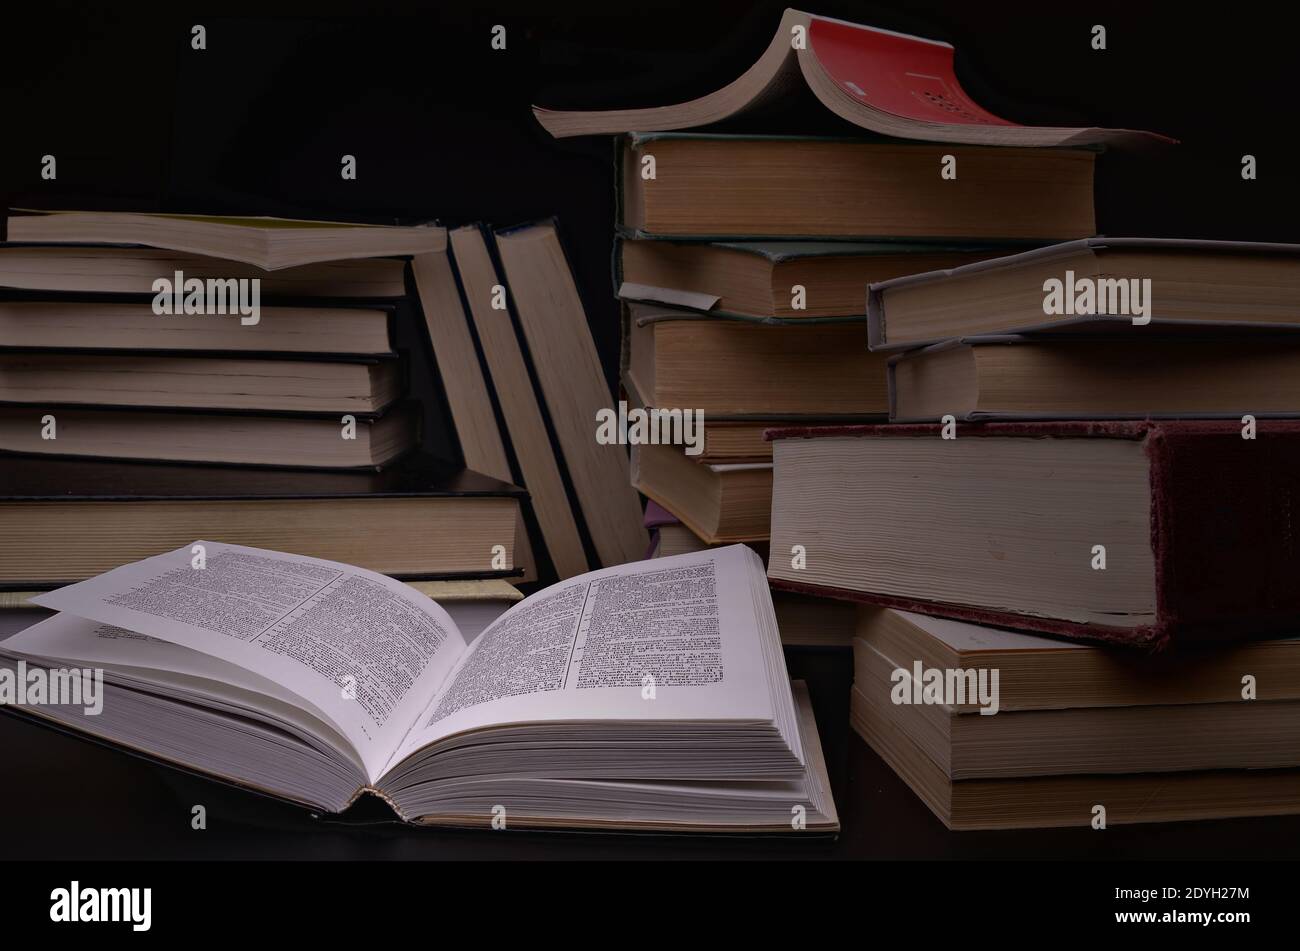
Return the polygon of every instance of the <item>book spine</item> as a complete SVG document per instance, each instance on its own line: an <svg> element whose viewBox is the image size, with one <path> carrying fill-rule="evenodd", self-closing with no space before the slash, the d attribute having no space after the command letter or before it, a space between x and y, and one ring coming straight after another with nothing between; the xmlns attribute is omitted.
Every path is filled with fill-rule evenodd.
<svg viewBox="0 0 1300 951"><path fill-rule="evenodd" d="M1294 633L1300 620L1300 486L1300 444L1294 424L1247 423L1223 426L1220 433L1193 432L1175 425L1154 425L1144 446L1150 459L1152 548L1155 556L1158 628L1162 637L1179 643L1238 640L1249 634Z"/></svg>

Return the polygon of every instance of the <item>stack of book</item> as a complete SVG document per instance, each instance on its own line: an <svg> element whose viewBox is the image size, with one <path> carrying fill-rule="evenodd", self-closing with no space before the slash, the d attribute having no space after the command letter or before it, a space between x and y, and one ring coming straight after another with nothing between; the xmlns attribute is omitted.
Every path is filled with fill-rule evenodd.
<svg viewBox="0 0 1300 951"><path fill-rule="evenodd" d="M81 212L13 212L0 253L0 450L7 453L0 490L7 530L0 542L0 585L12 593L71 581L204 537L346 561L406 579L498 576L527 582L542 572L564 577L638 557L646 539L636 494L628 485L626 457L568 425L573 394L602 380L582 311L557 296L575 293L553 221L492 234L484 229L357 225L307 221Z"/></svg>
<svg viewBox="0 0 1300 951"><path fill-rule="evenodd" d="M775 431L774 547L807 544L807 564L798 571L773 559L768 574L778 586L867 601L855 642L854 726L952 829L1112 823L1300 812L1300 751L1294 743L1300 602L1289 579L1300 565L1290 527L1300 453L1300 398L1294 379L1300 351L1300 246L1237 242L1091 238L872 286L869 313L871 349L889 353L891 425ZM1008 628L1092 642L1070 645ZM973 716L981 688L991 714Z"/></svg>
<svg viewBox="0 0 1300 951"><path fill-rule="evenodd" d="M534 112L553 136L617 133L618 216L613 278L623 311L622 383L631 412L660 413L655 439L631 440L633 484L678 524L667 527L658 511L647 513L659 554L742 541L765 551L771 528L772 451L762 434L771 426L858 423L888 419L887 355L865 354L867 285L919 272L971 266L1015 249L1094 234L1094 148L1037 148L1049 131L1063 144L1095 144L1143 135L1102 130L1042 130L973 119L988 115L966 100L951 71L952 48L943 44L788 11L768 50L753 68L723 91L679 106L606 112ZM906 128L866 106L877 91L917 83ZM797 73L830 111L856 125L809 135L806 126L827 130L798 92ZM824 639L848 645L852 629L846 620ZM725 122L728 132L681 131ZM772 558L798 558L789 548L772 548ZM839 70L830 89L816 78ZM790 615L812 610L807 598Z"/></svg>
<svg viewBox="0 0 1300 951"><path fill-rule="evenodd" d="M1078 825L1300 812L1297 670L1300 599L1292 582L1300 562L1291 527L1300 461L1297 337L1276 333L1300 328L1300 248L1264 244L1094 237L1092 145L1158 144L1163 137L1125 130L1025 128L985 112L959 88L947 45L789 11L769 49L751 70L719 92L677 106L595 113L536 112L553 135L622 133L618 291L627 303L624 380L642 407L703 408L708 423L698 456L655 446L636 449L637 486L706 543L767 540L772 587L801 596L863 602L855 627L854 726L951 829ZM761 127L775 114L807 116L810 96L836 116L889 140L814 139L793 126ZM657 517L660 546L682 547L679 530Z"/></svg>
<svg viewBox="0 0 1300 951"><path fill-rule="evenodd" d="M892 425L777 430L772 550L806 545L806 564L769 563L774 585L868 602L855 641L854 726L952 829L1114 823L1300 812L1300 756L1294 676L1300 604L1290 579L1300 565L1290 527L1300 453L1300 394L1294 384L1300 341L1280 332L1300 328L1300 246L1093 237L961 268L883 282L871 287L870 338L874 352L896 350L888 368ZM1113 646L1069 645L1004 627ZM1274 638L1218 649L1214 642Z"/></svg>

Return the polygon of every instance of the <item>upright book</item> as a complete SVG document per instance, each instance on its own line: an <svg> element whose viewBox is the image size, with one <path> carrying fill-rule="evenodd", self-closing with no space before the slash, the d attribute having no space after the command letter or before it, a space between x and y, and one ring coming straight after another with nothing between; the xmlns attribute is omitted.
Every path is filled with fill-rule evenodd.
<svg viewBox="0 0 1300 951"><path fill-rule="evenodd" d="M617 442L601 442L595 437L600 412L612 409L615 403L587 323L585 310L553 220L495 232L495 240L514 311L554 429L557 443L599 563L608 566L642 558L648 543L639 500L631 486L627 447Z"/></svg>
<svg viewBox="0 0 1300 951"><path fill-rule="evenodd" d="M513 606L472 639L439 605L397 581L346 564L200 540L35 599L61 613L3 642L0 660L10 671L92 665L106 671L102 706L92 714L75 702L26 708L56 725L326 812L338 812L363 795L379 796L406 822L424 825L709 832L833 832L838 824L806 692L790 686L760 560L748 549L737 547L597 571L551 586ZM204 546L206 563L194 566L194 546Z"/></svg>
<svg viewBox="0 0 1300 951"><path fill-rule="evenodd" d="M492 307L497 289L503 286L488 246L490 236L482 227L469 226L453 230L449 236L466 297L466 307L476 330L517 463L553 567L561 579L583 573L590 568L579 527L580 513L566 490L559 454L550 438L543 399L534 386L518 333L508 311Z"/></svg>

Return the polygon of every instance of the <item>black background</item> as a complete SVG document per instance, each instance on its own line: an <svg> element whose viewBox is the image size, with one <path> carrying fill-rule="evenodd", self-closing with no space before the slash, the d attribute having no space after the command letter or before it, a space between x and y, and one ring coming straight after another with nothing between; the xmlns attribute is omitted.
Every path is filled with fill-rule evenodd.
<svg viewBox="0 0 1300 951"><path fill-rule="evenodd" d="M17 206L257 214L367 220L513 223L557 214L610 380L616 371L618 328L608 275L614 203L611 151L607 140L552 142L534 122L528 106L647 106L700 95L737 76L766 48L781 14L782 4L721 2L528 3L500 0L491 4L337 3L81 8L57 2L5 10L0 201ZM809 2L808 10L953 42L962 85L989 110L1019 122L1146 128L1179 138L1180 146L1145 154L1107 153L1099 164L1098 227L1106 234L1300 241L1294 124L1294 34L1251 5L1206 16L1182 5L910 3ZM323 823L289 807L172 773L11 718L0 716L0 806L7 857L585 857L1258 857L1300 854L1300 819L999 834L950 835L847 727L848 654L806 651L791 655L792 673L810 678L845 830L838 842L736 842L435 833ZM209 831L190 830L189 806L209 802ZM340 156L357 155L358 180L340 179ZM57 155L58 181L40 180L40 159ZM1258 157L1258 181L1241 180L1241 156ZM1107 26L1108 49L1091 50L1091 25ZM207 27L207 50L190 49L190 26ZM490 28L507 26L507 50L490 50Z"/></svg>
<svg viewBox="0 0 1300 951"><path fill-rule="evenodd" d="M609 379L616 373L618 324L608 273L614 211L611 149L607 139L552 141L533 120L529 107L638 106L687 99L719 87L748 68L770 41L785 4L770 2L639 2L320 3L115 4L92 10L58 2L8 5L4 27L0 201L16 206L259 214L367 220L514 223L558 214ZM1027 123L1145 128L1178 138L1182 145L1150 154L1107 153L1099 164L1098 221L1102 234L1300 241L1293 31L1254 6L1207 15L1185 5L908 2L819 2L808 10L952 42L959 79L975 100L1001 116ZM47 153L58 157L58 180L40 180L40 159ZM197 22L207 27L207 50L190 49L190 28ZM340 179L340 156L357 156L358 180ZM1256 155L1259 179L1241 180L1241 155ZM490 49L492 25L507 26L507 50ZM1090 45L1093 24L1107 27L1107 50Z"/></svg>

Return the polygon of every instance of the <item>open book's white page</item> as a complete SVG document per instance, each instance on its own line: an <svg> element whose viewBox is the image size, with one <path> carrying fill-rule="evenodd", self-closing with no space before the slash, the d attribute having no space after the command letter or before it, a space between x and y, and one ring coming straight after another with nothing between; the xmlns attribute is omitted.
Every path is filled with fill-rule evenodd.
<svg viewBox="0 0 1300 951"><path fill-rule="evenodd" d="M130 677L143 677L150 684L176 687L188 693L200 693L203 697L253 709L289 723L355 758L356 754L333 719L314 704L261 675L184 646L63 612L45 619L0 643L3 651L85 667L98 667Z"/></svg>
<svg viewBox="0 0 1300 951"><path fill-rule="evenodd" d="M761 560L750 548L740 545L601 569L560 583L517 603L478 637L402 745L394 761L442 737L487 725L560 720L772 720L774 715L753 593L753 577L765 577Z"/></svg>
<svg viewBox="0 0 1300 951"><path fill-rule="evenodd" d="M205 547L204 567L194 567L192 546L134 563L33 599L37 604L189 647L274 680L326 713L355 747L372 782L465 649L465 643L445 610L404 584L371 571L330 561L212 542L194 542Z"/></svg>

